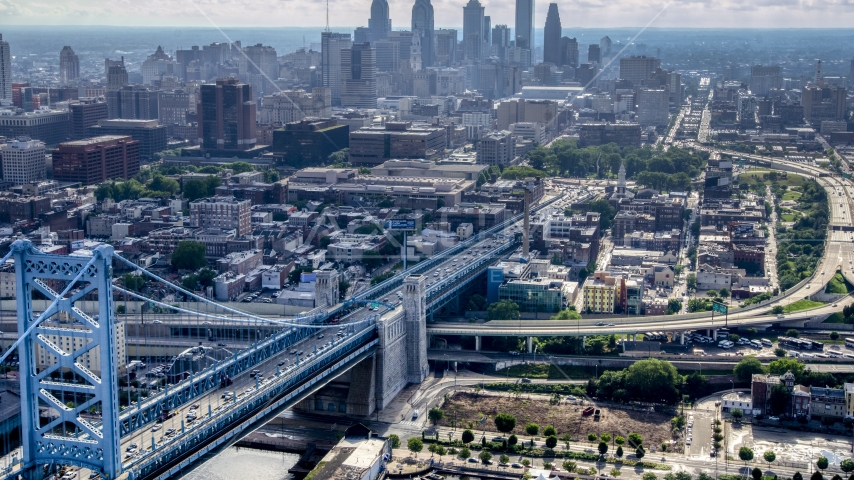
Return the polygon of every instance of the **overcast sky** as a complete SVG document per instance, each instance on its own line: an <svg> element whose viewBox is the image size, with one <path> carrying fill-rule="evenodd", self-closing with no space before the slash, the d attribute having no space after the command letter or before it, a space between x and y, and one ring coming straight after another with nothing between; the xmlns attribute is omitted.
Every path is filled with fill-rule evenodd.
<svg viewBox="0 0 854 480"><path fill-rule="evenodd" d="M0 0L0 24L62 25L203 26L321 26L325 24L325 0ZM739 28L824 27L851 28L854 23L854 0L669 0L671 3L651 26L658 27L712 27ZM668 0L577 0L573 2L559 2L563 27L622 27L643 26L668 4ZM331 26L366 26L371 0L329 0ZM469 0L433 0L436 27L453 27L462 25L462 7ZM504 23L513 26L515 0L481 0L494 25ZM407 28L410 23L412 0L389 0L393 29ZM537 0L536 27L543 27L548 4L547 0Z"/></svg>

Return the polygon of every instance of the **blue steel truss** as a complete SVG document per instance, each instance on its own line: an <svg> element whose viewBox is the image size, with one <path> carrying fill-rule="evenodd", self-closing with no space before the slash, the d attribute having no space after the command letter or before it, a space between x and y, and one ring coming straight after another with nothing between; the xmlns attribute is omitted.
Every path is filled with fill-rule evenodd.
<svg viewBox="0 0 854 480"><path fill-rule="evenodd" d="M93 258L49 255L38 251L28 240L18 240L13 245L17 293L18 331L23 340L19 348L21 388L23 468L31 470L42 464L80 465L114 478L120 471L120 447L118 431L118 383L115 363L116 340L111 289L112 247L102 246L95 249ZM94 319L76 307L74 303L91 294L97 294L100 300L98 314ZM32 298L35 289L53 303L38 318L34 317ZM40 403L57 413L53 419L42 424L40 413ZM100 409L103 421L97 425L88 412L90 408ZM97 364L89 364L89 359L98 359Z"/></svg>
<svg viewBox="0 0 854 480"><path fill-rule="evenodd" d="M345 339L333 347L288 372L277 373L272 384L258 388L251 394L242 398L235 397L234 403L224 411L216 414L211 413L195 422L193 428L164 446L153 445L155 449L126 466L131 478L168 478L182 468L182 460L190 463L211 450L238 437L267 416L307 395L315 385L327 382L374 352L379 342L376 325L371 325Z"/></svg>

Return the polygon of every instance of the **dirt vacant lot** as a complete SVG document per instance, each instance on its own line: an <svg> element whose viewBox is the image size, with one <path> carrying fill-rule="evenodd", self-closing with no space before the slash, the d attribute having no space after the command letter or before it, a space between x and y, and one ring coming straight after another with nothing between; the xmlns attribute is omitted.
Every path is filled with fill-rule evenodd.
<svg viewBox="0 0 854 480"><path fill-rule="evenodd" d="M479 421L482 414L488 417L484 426L487 431L495 431L493 420L498 413L510 413L518 419L513 433L522 438L528 438L524 430L527 423L536 423L540 425L540 431L550 425L557 429L559 437L566 433L570 433L574 442L587 442L588 433L611 433L613 437L620 436L627 437L630 432L637 432L642 436L645 445L659 447L662 442L671 440L670 416L660 413L618 409L599 406L602 414L600 421L594 421L592 415L585 417L581 416L582 406L565 404L551 405L546 397L533 395L529 397L523 394L519 397L491 392L481 393L458 392L446 400L442 408L445 412L445 417L439 425L450 426L455 417L459 428L469 427L469 422L473 422L476 429L481 430ZM585 407L592 405L586 402Z"/></svg>

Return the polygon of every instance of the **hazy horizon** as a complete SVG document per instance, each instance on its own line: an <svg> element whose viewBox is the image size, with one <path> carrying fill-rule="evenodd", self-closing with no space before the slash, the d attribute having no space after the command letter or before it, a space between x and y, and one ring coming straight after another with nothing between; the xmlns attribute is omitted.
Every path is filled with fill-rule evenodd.
<svg viewBox="0 0 854 480"><path fill-rule="evenodd" d="M179 2L172 0L116 0L109 2L94 0L67 0L60 3L53 0L0 0L0 18L13 21L18 25L145 26L166 26L173 27L196 26L244 27L248 26L293 27L308 25L326 26L326 1L280 0L274 3L267 0L190 0ZM713 3L707 0L671 0L652 3L638 0L626 0L617 5L600 0L585 0L573 4L558 3L564 24L600 28L640 27L655 19L651 26L683 28L848 28L854 24L854 4L847 0L790 0L743 2L732 0L722 0ZM345 25L367 26L371 0L331 0L329 4L330 24L334 29ZM462 8L467 0L433 0L436 26L462 24ZM493 24L514 25L515 3L511 0L481 0ZM392 25L401 28L410 25L412 0L393 0L389 2ZM549 1L540 1L536 3L535 23L539 28L543 26Z"/></svg>

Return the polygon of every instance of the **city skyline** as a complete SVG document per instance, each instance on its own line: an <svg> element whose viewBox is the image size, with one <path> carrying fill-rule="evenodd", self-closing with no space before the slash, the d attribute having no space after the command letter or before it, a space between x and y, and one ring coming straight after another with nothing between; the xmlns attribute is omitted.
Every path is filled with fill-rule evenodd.
<svg viewBox="0 0 854 480"><path fill-rule="evenodd" d="M71 0L60 4L47 0L1 0L0 15L13 20L15 25L112 25L135 26L211 26L234 27L251 25L264 26L322 26L326 24L326 2L297 3L293 0L281 0L282 8L270 9L270 3L259 0L247 0L241 3L216 0L198 0L179 4L165 0L147 2L128 0L106 4L92 0ZM586 2L580 5L563 3L558 6L572 13L564 28L583 27L642 27L661 10L660 14L650 26L669 28L678 27L706 28L846 28L854 22L854 6L827 1L807 6L794 2L763 2L749 5L728 1L712 5L701 2L661 2L654 5L634 1L621 4L617 10L602 2ZM368 26L371 0L331 0L329 22L332 28ZM462 9L467 0L439 0L433 3L436 11L435 23L437 27L460 27L462 23ZM515 25L515 9L513 3L497 0L486 0L482 3L493 24ZM409 19L414 2L407 0L389 2L390 18ZM535 26L540 29L548 8L548 2L537 2L535 14ZM405 27L409 22L399 21L396 28Z"/></svg>

